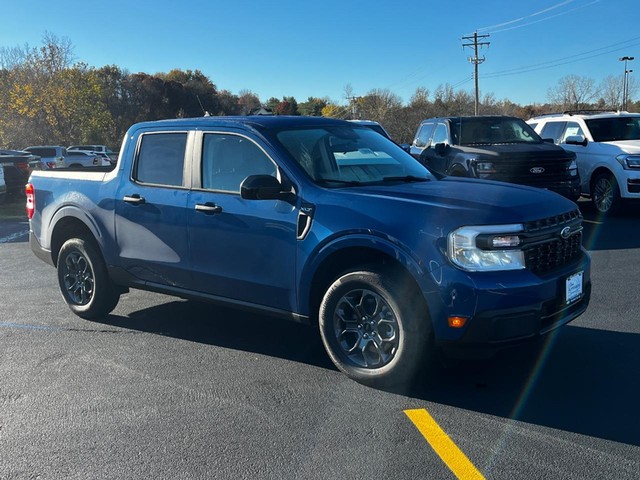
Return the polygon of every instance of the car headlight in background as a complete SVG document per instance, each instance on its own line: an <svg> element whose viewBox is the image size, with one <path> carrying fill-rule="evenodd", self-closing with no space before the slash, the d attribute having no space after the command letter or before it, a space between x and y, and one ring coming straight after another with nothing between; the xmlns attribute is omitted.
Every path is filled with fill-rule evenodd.
<svg viewBox="0 0 640 480"><path fill-rule="evenodd" d="M522 224L513 225L483 226L472 226L462 227L448 234L448 248L447 253L449 258L456 266L468 271L492 271L517 270L525 268L525 260L523 251L518 249L522 241L518 234L524 231Z"/></svg>
<svg viewBox="0 0 640 480"><path fill-rule="evenodd" d="M489 174L496 173L493 163L489 162L480 161L476 161L475 164L475 168L478 175L485 174Z"/></svg>
<svg viewBox="0 0 640 480"><path fill-rule="evenodd" d="M625 169L640 169L640 155L633 155L623 154L616 157L616 158L621 165Z"/></svg>
<svg viewBox="0 0 640 480"><path fill-rule="evenodd" d="M571 176L576 176L578 175L578 171L577 162L574 158L574 160L572 160L568 168Z"/></svg>

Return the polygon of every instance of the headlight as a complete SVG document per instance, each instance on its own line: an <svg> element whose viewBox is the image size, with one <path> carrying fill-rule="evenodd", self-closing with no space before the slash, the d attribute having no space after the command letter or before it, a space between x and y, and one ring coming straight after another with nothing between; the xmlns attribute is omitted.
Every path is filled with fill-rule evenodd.
<svg viewBox="0 0 640 480"><path fill-rule="evenodd" d="M475 165L477 173L480 174L485 174L496 173L493 163L489 162L477 162Z"/></svg>
<svg viewBox="0 0 640 480"><path fill-rule="evenodd" d="M640 169L640 155L631 155L624 154L616 156L616 158L621 165L622 165L624 169Z"/></svg>
<svg viewBox="0 0 640 480"><path fill-rule="evenodd" d="M577 161L574 158L570 164L568 168L571 176L576 176L578 173Z"/></svg>
<svg viewBox="0 0 640 480"><path fill-rule="evenodd" d="M468 271L496 271L525 269L524 253L516 248L521 244L521 239L517 234L523 232L523 224L515 225L481 226L462 227L448 234L448 257L457 266Z"/></svg>

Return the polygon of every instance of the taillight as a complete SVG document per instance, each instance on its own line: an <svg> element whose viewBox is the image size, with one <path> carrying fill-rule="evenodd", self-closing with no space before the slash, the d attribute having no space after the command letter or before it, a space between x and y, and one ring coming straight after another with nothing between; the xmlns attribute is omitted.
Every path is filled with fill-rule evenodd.
<svg viewBox="0 0 640 480"><path fill-rule="evenodd" d="M57 166L55 162L46 162L47 165L49 169L53 169Z"/></svg>
<svg viewBox="0 0 640 480"><path fill-rule="evenodd" d="M25 171L28 171L29 169L29 164L24 162L16 162L15 165L18 169Z"/></svg>
<svg viewBox="0 0 640 480"><path fill-rule="evenodd" d="M26 200L26 212L29 220L32 219L35 212L35 190L32 184L28 183L25 188Z"/></svg>

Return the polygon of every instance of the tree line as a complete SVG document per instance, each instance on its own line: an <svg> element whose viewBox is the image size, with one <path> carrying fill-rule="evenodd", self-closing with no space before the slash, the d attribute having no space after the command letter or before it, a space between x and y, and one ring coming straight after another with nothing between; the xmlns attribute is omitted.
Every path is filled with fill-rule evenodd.
<svg viewBox="0 0 640 480"><path fill-rule="evenodd" d="M134 123L141 121L209 115L249 115L260 111L280 115L302 115L369 119L382 123L395 140L402 143L410 142L420 121L429 117L455 115L474 115L474 95L446 84L438 86L433 92L420 86L407 103L388 89L375 89L357 98L348 84L345 89L345 102L340 104L328 98L309 97L305 102L298 102L294 97L270 98L264 102L252 91L242 90L237 95L220 88L199 70L172 70L166 73L131 73L115 65L96 68L74 60L73 47L69 40L46 33L40 47L0 47L0 148L23 148L29 145L105 144L117 147L127 129ZM618 109L622 101L622 77L609 76L598 86L591 78L572 75L563 78L548 91L548 103L523 106L507 100L496 100L492 93L480 99L480 113L511 115L526 119L539 114L569 110L598 109ZM631 112L640 110L640 102L629 102ZM630 97L638 90L632 78L629 87Z"/></svg>

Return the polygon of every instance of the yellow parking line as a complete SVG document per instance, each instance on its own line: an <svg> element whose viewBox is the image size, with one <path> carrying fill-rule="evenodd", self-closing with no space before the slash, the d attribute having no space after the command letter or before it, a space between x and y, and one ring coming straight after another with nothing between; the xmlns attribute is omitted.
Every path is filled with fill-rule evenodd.
<svg viewBox="0 0 640 480"><path fill-rule="evenodd" d="M455 444L425 409L414 409L403 411L409 418L427 441L448 467L456 476L459 480L484 480L484 477Z"/></svg>

